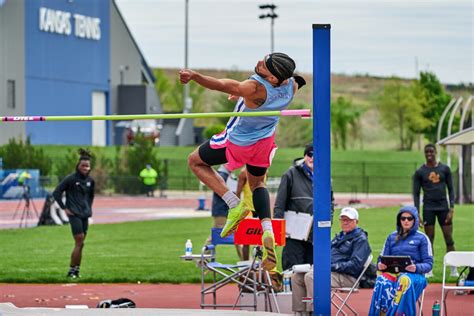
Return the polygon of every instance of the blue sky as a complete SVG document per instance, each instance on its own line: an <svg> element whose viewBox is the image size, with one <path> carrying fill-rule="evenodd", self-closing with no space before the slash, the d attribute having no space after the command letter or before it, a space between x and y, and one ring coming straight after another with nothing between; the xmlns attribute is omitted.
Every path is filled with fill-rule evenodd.
<svg viewBox="0 0 474 316"><path fill-rule="evenodd" d="M407 78L415 77L416 69L434 71L443 83L474 82L473 65L474 45L473 0L400 0L396 1L376 0L327 0L323 1L293 0L258 1L246 0L189 0L189 67L194 68L203 68L252 70L257 60L270 51L270 19L261 20L257 17L264 12L257 5L272 2L278 6L276 12L279 16L275 21L275 50L287 53L296 60L298 71L310 72L312 68L312 23L328 23L332 25L331 35L332 55L331 69L334 73L365 74L388 76L394 75ZM184 0L115 0L150 66L169 68L184 67Z"/></svg>

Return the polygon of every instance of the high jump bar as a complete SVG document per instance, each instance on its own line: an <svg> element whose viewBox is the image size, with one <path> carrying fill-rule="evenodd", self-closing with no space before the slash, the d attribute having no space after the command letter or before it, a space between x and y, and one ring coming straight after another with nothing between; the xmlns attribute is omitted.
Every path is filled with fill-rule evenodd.
<svg viewBox="0 0 474 316"><path fill-rule="evenodd" d="M124 115L99 115L95 116L91 115L67 116L4 116L0 117L0 122L26 122L49 121L84 121L107 120L126 120L149 119L168 119L191 118L207 118L230 117L247 117L270 116L298 116L302 118L311 118L311 113L310 109L299 109L297 110L267 111L237 112L221 112L199 113L187 113L165 114L146 114Z"/></svg>

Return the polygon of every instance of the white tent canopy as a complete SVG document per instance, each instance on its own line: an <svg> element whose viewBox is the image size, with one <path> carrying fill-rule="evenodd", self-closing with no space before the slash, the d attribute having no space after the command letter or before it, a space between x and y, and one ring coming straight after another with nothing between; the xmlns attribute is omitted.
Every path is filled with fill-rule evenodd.
<svg viewBox="0 0 474 316"><path fill-rule="evenodd" d="M470 145L474 144L474 127L470 127L459 132L451 135L439 141L438 144L447 146L452 145Z"/></svg>

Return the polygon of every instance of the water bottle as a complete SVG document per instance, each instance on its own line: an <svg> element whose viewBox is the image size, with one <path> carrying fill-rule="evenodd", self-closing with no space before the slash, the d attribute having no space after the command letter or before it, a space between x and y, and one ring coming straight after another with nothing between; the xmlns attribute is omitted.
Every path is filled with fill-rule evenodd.
<svg viewBox="0 0 474 316"><path fill-rule="evenodd" d="M291 291L291 274L287 272L283 274L283 291L286 293L290 293Z"/></svg>
<svg viewBox="0 0 474 316"><path fill-rule="evenodd" d="M432 308L432 316L440 316L440 304L438 300L435 300L435 301Z"/></svg>
<svg viewBox="0 0 474 316"><path fill-rule="evenodd" d="M463 295L467 294L467 291L463 290L456 290L455 293L455 295ZM465 280L464 278L460 278L459 282L458 282L457 286L465 286Z"/></svg>
<svg viewBox="0 0 474 316"><path fill-rule="evenodd" d="M192 243L190 239L188 239L185 245L185 256L191 256L192 254Z"/></svg>

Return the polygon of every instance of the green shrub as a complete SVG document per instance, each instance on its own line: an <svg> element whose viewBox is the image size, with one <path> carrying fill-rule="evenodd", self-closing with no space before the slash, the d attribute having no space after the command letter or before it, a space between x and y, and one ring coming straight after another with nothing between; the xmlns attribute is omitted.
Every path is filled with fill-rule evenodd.
<svg viewBox="0 0 474 316"><path fill-rule="evenodd" d="M116 192L119 193L136 194L144 192L141 178L139 176L140 171L149 163L157 172L160 179L162 166L160 161L157 157L157 149L154 145L153 141L144 137L143 133L137 132L133 146L129 146L117 147L117 151L115 163L115 170L112 181Z"/></svg>
<svg viewBox="0 0 474 316"><path fill-rule="evenodd" d="M215 124L217 125L212 125L205 128L203 132L203 136L207 139L210 139L213 135L221 133L225 128L225 125L219 124Z"/></svg>
<svg viewBox="0 0 474 316"><path fill-rule="evenodd" d="M55 165L55 173L58 178L58 181L62 181L66 176L74 172L75 172L79 157L76 149L69 149L66 155L64 155L62 159L58 160Z"/></svg>
<svg viewBox="0 0 474 316"><path fill-rule="evenodd" d="M28 137L24 143L21 139L18 142L15 138L11 138L7 144L0 147L0 155L3 159L3 169L39 169L41 176L47 175L51 172L52 166L52 161L50 157L46 156L41 148L32 146L29 138Z"/></svg>

